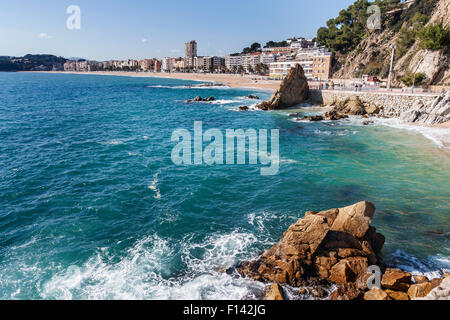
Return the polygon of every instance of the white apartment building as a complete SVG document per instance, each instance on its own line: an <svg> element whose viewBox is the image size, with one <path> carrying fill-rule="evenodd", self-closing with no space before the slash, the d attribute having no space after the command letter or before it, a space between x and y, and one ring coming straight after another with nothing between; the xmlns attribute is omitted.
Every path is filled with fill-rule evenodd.
<svg viewBox="0 0 450 320"><path fill-rule="evenodd" d="M270 73L270 77L273 78L284 78L288 73L290 69L295 67L298 63L299 64L304 68L306 78L312 78L312 66L310 67L305 63L304 62L296 61L286 61L284 62L279 62L271 63L269 67Z"/></svg>
<svg viewBox="0 0 450 320"><path fill-rule="evenodd" d="M235 68L237 68L242 65L242 56L238 55L237 56L228 55L225 59L225 65L228 70L232 70Z"/></svg>
<svg viewBox="0 0 450 320"><path fill-rule="evenodd" d="M262 54L260 53L251 53L253 54L244 55L240 56L242 57L242 64L243 68L247 71L249 71L250 68L254 69L258 64L261 64L261 58Z"/></svg>
<svg viewBox="0 0 450 320"><path fill-rule="evenodd" d="M261 63L268 65L271 63L276 62L278 56L274 54L262 54L261 57Z"/></svg>
<svg viewBox="0 0 450 320"><path fill-rule="evenodd" d="M174 58L166 57L162 59L162 65L161 70L164 72L169 72L173 71L174 67L175 60Z"/></svg>

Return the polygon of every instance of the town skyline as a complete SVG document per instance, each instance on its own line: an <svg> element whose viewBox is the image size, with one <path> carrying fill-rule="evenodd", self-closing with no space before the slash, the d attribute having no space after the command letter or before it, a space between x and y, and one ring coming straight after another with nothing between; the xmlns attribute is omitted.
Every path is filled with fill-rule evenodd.
<svg viewBox="0 0 450 320"><path fill-rule="evenodd" d="M0 36L2 40L0 55L20 57L29 54L50 54L67 58L76 57L96 61L135 59L139 60L151 57L160 59L171 56L184 56L184 42L194 38L203 45L199 48L199 56L224 56L229 53L237 52L254 42L258 42L263 45L268 41L279 41L293 36L314 37L318 28L324 25L327 20L337 14L343 5L350 4L350 0L345 3L328 0L320 0L321 3L312 4L306 1L294 1L288 0L275 4L269 1L263 1L256 7L250 2L239 3L238 10L232 10L234 0L225 5L208 3L191 9L182 1L173 1L174 6L169 8L160 1L152 1L151 5L132 0L126 7L122 4L112 4L104 5L103 1L92 3L82 0L77 2L81 12L81 28L77 30L67 30L66 21L70 15L65 12L72 3L66 1L56 2L48 0L36 3L9 3L7 12L0 12ZM40 19L30 19L35 12L40 12ZM116 22L124 20L128 23L121 23L119 28ZM265 18L270 11L274 16Z"/></svg>

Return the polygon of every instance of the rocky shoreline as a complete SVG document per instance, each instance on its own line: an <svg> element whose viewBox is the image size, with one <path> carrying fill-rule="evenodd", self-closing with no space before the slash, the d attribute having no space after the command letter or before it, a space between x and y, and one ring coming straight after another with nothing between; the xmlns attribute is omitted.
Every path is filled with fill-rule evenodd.
<svg viewBox="0 0 450 320"><path fill-rule="evenodd" d="M369 93L365 92L361 93L321 92L311 91L309 97L309 102L313 104L319 104L323 106L329 106L333 108L332 114L325 114L321 120L338 120L348 115L371 116L383 118L397 118L401 121L406 123L426 125L438 125L450 121L450 92L437 96L396 95Z"/></svg>
<svg viewBox="0 0 450 320"><path fill-rule="evenodd" d="M296 288L299 296L306 294L312 299L347 300L413 300L417 299L450 300L450 273L439 279L429 279L424 276L413 276L409 273L385 265L382 258L382 249L386 238L370 225L376 210L372 203L365 201L347 207L331 209L323 212L307 211L304 217L289 227L280 241L254 261L243 261L235 269L240 276L269 284L263 294L263 299L272 300L286 300L285 287ZM331 292L330 288L337 288Z"/></svg>

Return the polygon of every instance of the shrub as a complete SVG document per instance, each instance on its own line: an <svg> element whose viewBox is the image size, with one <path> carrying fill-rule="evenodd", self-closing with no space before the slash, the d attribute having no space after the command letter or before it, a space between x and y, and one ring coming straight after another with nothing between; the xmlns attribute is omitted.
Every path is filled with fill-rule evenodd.
<svg viewBox="0 0 450 320"><path fill-rule="evenodd" d="M409 72L402 77L399 80L407 86L412 86L414 81L414 85L421 85L425 83L426 77L424 73L416 73L415 76L415 81L414 78L414 74L411 72Z"/></svg>
<svg viewBox="0 0 450 320"><path fill-rule="evenodd" d="M434 50L438 50L445 49L449 47L450 37L450 30L443 27L442 23L435 23L423 28L418 32L418 36L420 40L419 46L423 49Z"/></svg>

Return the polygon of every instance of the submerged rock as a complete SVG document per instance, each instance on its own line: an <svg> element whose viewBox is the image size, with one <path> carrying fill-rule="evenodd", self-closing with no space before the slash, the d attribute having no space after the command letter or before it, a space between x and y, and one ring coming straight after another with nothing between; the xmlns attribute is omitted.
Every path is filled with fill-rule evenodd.
<svg viewBox="0 0 450 320"><path fill-rule="evenodd" d="M248 111L249 109L249 107L247 106L241 106L237 109L239 109L239 111Z"/></svg>
<svg viewBox="0 0 450 320"><path fill-rule="evenodd" d="M250 94L251 95L247 95L245 98L247 99L258 100L260 99L258 96Z"/></svg>
<svg viewBox="0 0 450 320"><path fill-rule="evenodd" d="M202 83L198 85L195 86L198 87L214 87L218 86L221 87L225 86L225 84L219 83L209 82L207 83Z"/></svg>
<svg viewBox="0 0 450 320"><path fill-rule="evenodd" d="M268 102L264 102L256 106L260 109L265 110L271 110L284 109L295 106L305 101L308 97L309 92L309 88L307 80L304 74L303 68L298 64L293 68L291 69L286 77L282 82L280 87L272 96Z"/></svg>
<svg viewBox="0 0 450 320"><path fill-rule="evenodd" d="M192 99L187 100L187 103L202 102L210 102L215 101L215 97L213 96L212 96L208 98L203 98L200 96L198 96Z"/></svg>

